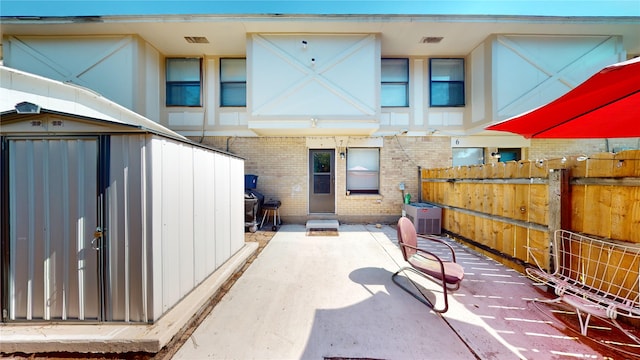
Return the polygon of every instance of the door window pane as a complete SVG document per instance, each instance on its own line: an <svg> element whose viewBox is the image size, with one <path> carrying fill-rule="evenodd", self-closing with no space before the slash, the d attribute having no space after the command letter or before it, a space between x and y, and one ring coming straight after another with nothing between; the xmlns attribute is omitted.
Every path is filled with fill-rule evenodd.
<svg viewBox="0 0 640 360"><path fill-rule="evenodd" d="M331 154L327 152L323 152L319 153L313 153L313 166L314 172L313 176L314 186L314 194L331 194Z"/></svg>

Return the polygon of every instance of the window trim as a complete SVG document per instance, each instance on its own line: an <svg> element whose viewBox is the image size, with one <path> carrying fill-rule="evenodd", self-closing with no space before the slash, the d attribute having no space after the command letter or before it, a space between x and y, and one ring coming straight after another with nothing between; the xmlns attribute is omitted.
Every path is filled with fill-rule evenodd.
<svg viewBox="0 0 640 360"><path fill-rule="evenodd" d="M203 107L203 58L199 57L166 57L165 60L165 107L190 107L188 108ZM198 104L193 105L183 104L169 104L170 97L168 95L170 89L175 87L168 85L182 86L189 85L193 85L196 81L169 81L168 76L169 66L170 60L175 60L187 60L191 59L194 60L198 59L198 64L199 78L198 83L199 95Z"/></svg>
<svg viewBox="0 0 640 360"><path fill-rule="evenodd" d="M452 58L429 58L429 106L434 108L457 107L466 107L466 88L465 90L466 83L465 58L450 57ZM457 104L435 105L433 103L433 93L434 95L433 86L434 83L461 84L462 86L462 104ZM462 80L448 81L437 80L433 80L433 73L432 69L434 60L460 60L462 63Z"/></svg>
<svg viewBox="0 0 640 360"><path fill-rule="evenodd" d="M245 108L247 105L247 79L246 62L246 58L238 57L225 57L219 59L219 106L222 108ZM222 81L223 64L224 60L245 60L245 72L244 81ZM244 105L227 105L223 103L223 93L224 95L223 86L225 84L244 84L245 92Z"/></svg>
<svg viewBox="0 0 640 360"><path fill-rule="evenodd" d="M382 105L382 98L381 101L381 108L392 108L397 107L406 108L410 106L410 100L409 102L410 92L409 86L410 84L410 63L408 58L381 58L381 70L382 68L382 63L385 60L404 60L406 67L406 82L392 81L382 81L382 69L381 72L381 94L383 85L405 85L405 105Z"/></svg>

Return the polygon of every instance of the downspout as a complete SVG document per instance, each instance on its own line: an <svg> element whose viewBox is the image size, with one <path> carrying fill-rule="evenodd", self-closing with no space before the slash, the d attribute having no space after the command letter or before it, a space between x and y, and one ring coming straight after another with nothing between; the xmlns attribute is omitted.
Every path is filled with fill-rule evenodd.
<svg viewBox="0 0 640 360"><path fill-rule="evenodd" d="M421 166L418 166L418 203L421 203L422 201L422 185L421 170Z"/></svg>
<svg viewBox="0 0 640 360"><path fill-rule="evenodd" d="M227 136L226 143L226 150L224 151L229 152L230 152L229 150L230 146L229 142L232 138L230 135L228 138Z"/></svg>
<svg viewBox="0 0 640 360"><path fill-rule="evenodd" d="M202 89L203 116L202 126L201 131L201 136L199 142L201 145L205 136L205 130L207 119L207 98L206 93L207 95L206 87L207 89L206 78L206 58L204 54L202 59L203 63L201 67L202 68L201 83L203 84Z"/></svg>

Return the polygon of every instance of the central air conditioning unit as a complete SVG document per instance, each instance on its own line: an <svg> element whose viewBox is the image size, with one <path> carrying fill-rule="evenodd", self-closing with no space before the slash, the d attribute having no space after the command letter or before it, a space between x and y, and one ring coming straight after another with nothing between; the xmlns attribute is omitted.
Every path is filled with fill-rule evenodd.
<svg viewBox="0 0 640 360"><path fill-rule="evenodd" d="M425 235L430 234L441 234L441 227L442 209L434 205L426 203L413 203L411 204L404 204L403 209L406 214L406 217L410 219L414 225L417 233Z"/></svg>

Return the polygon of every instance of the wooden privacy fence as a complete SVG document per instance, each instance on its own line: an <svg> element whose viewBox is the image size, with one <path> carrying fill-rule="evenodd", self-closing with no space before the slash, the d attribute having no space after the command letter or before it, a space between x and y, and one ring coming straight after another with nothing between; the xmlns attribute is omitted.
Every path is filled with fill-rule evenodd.
<svg viewBox="0 0 640 360"><path fill-rule="evenodd" d="M526 249L530 248L549 254L552 232L560 228L598 237L640 244L640 150L630 150L617 153L601 153L588 156L570 156L560 159L511 162L437 169L422 169L422 201L433 203L443 208L442 225L445 232L468 243L474 247L508 266L521 270L523 265L533 263ZM549 269L549 260L547 256L540 265L545 269Z"/></svg>

